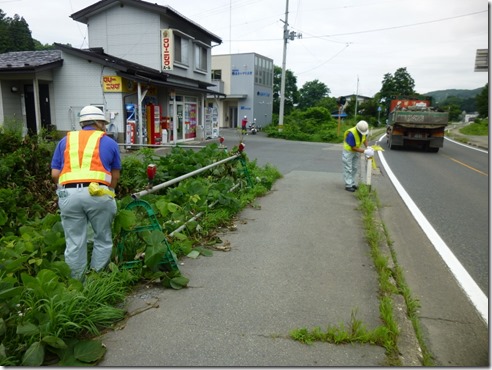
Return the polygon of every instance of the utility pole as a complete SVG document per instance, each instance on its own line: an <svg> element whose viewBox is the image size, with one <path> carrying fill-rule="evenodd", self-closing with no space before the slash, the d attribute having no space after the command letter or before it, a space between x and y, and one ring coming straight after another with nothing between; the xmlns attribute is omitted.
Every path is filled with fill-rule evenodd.
<svg viewBox="0 0 492 370"><path fill-rule="evenodd" d="M297 34L296 32L288 30L288 16L289 0L286 0L286 4L285 21L280 20L284 22L283 41L284 43L283 50L282 71L281 78L280 103L279 114L279 125L278 129L280 133L283 129L284 111L285 100L286 68L286 63L287 43L289 39L293 41L295 37L302 38L302 34Z"/></svg>
<svg viewBox="0 0 492 370"><path fill-rule="evenodd" d="M357 115L358 99L358 94L359 82L359 78L357 75L357 85L355 99L355 108L354 117L355 123L357 120Z"/></svg>
<svg viewBox="0 0 492 370"><path fill-rule="evenodd" d="M230 0L230 2L229 7L230 5L229 14L229 54L232 54L231 50L232 48L232 0Z"/></svg>
<svg viewBox="0 0 492 370"><path fill-rule="evenodd" d="M283 37L283 57L282 61L281 84L280 97L279 120L279 125L278 129L280 133L283 129L284 110L285 98L285 86L286 64L287 41L288 39L288 10L289 0L286 0L286 6L284 26Z"/></svg>

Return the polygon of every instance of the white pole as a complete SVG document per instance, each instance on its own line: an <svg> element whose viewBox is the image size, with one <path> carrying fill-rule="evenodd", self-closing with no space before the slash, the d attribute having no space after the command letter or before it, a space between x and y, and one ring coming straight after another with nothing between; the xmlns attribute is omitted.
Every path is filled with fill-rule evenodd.
<svg viewBox="0 0 492 370"><path fill-rule="evenodd" d="M373 158L371 157L367 159L366 164L366 183L369 188L369 192L371 189L371 182L372 166L372 162Z"/></svg>
<svg viewBox="0 0 492 370"><path fill-rule="evenodd" d="M138 104L137 109L138 115L138 119L139 137L138 142L139 144L143 144L143 122L142 105L141 103L143 98L142 97L142 92L141 85L140 81L137 85L137 98Z"/></svg>
<svg viewBox="0 0 492 370"><path fill-rule="evenodd" d="M281 82L280 100L279 117L279 125L278 130L282 132L283 126L284 115L285 93L285 86L286 64L286 53L287 49L288 31L288 8L289 0L286 0L286 7L284 27L283 38L284 38L283 55L282 65Z"/></svg>

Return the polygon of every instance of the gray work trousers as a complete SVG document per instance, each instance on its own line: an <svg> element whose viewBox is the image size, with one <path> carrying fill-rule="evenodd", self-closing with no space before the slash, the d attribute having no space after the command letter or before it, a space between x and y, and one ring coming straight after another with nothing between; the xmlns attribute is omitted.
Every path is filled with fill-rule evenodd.
<svg viewBox="0 0 492 370"><path fill-rule="evenodd" d="M93 248L90 265L90 268L99 271L107 265L110 259L113 247L112 236L112 224L117 209L115 199L108 195L96 196L89 195L88 187L78 187L76 188L58 188L57 193L59 198L58 203L61 213L61 220L65 235L66 242L65 257L65 261L71 269L71 276L76 279L82 280L83 275L87 268L88 255L87 248L87 232L89 223L94 231Z"/></svg>
<svg viewBox="0 0 492 370"><path fill-rule="evenodd" d="M345 183L345 187L349 188L356 185L356 177L359 165L360 157L360 153L358 152L348 151L344 149L342 153L343 173L343 178Z"/></svg>

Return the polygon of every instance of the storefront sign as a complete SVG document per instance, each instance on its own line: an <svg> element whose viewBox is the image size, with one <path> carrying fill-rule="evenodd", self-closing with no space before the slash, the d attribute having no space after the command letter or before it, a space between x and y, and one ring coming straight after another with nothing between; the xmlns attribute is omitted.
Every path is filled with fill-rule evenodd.
<svg viewBox="0 0 492 370"><path fill-rule="evenodd" d="M131 93L137 91L137 82L123 78L119 76L103 76L102 78L103 92L110 93ZM147 96L157 96L158 91L156 87L154 86L143 85L142 88L143 90L147 90Z"/></svg>
<svg viewBox="0 0 492 370"><path fill-rule="evenodd" d="M102 76L103 88L103 92L132 92L136 91L136 84L123 78L119 76Z"/></svg>
<svg viewBox="0 0 492 370"><path fill-rule="evenodd" d="M162 51L161 58L161 68L163 71L168 70L173 70L174 50L174 40L173 33L172 29L162 29L161 32L161 47Z"/></svg>
<svg viewBox="0 0 492 370"><path fill-rule="evenodd" d="M106 92L121 92L122 90L122 81L121 77L117 76L103 76L103 91Z"/></svg>
<svg viewBox="0 0 492 370"><path fill-rule="evenodd" d="M232 75L234 76L251 75L254 73L251 71L241 71L238 69L232 69Z"/></svg>

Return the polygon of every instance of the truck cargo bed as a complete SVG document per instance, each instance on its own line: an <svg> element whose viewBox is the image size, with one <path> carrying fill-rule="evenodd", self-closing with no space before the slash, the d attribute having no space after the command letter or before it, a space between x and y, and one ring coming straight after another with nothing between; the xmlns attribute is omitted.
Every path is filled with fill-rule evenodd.
<svg viewBox="0 0 492 370"><path fill-rule="evenodd" d="M436 126L446 126L448 123L448 112L421 111L395 111L390 113L389 120L390 125L398 124L401 126L405 127L436 128Z"/></svg>

